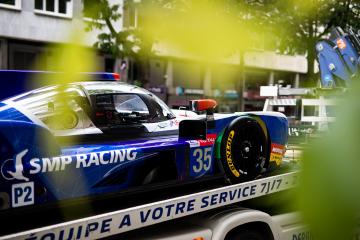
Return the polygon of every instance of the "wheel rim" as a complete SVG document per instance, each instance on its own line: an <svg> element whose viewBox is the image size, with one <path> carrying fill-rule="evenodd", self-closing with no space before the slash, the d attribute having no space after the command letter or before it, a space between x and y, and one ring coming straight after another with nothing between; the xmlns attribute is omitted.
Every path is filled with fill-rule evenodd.
<svg viewBox="0 0 360 240"><path fill-rule="evenodd" d="M246 123L240 126L234 138L233 146L235 158L237 159L236 163L236 167L241 174L250 175L254 173L261 163L263 155L264 155L263 151L264 147L262 146L263 142L261 130L255 121L247 121Z"/></svg>

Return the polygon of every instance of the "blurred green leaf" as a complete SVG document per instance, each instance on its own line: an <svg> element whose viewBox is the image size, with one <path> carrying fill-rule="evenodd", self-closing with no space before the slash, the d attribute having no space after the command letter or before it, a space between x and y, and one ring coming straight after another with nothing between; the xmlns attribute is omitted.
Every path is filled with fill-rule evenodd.
<svg viewBox="0 0 360 240"><path fill-rule="evenodd" d="M307 149L303 155L303 163L301 183L298 197L300 206L304 214L306 222L310 225L311 229L314 233L316 239L353 239L355 230L357 226L360 209L360 176L359 172L360 168L360 150L359 146L360 140L360 84L355 79L353 86L343 98L338 100L338 109L336 122L330 132L311 144L311 148Z"/></svg>

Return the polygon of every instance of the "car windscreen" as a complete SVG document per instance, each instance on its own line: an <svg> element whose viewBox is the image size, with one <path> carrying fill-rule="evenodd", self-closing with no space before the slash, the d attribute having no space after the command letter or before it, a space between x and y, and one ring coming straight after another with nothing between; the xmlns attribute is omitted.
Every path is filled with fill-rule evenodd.
<svg viewBox="0 0 360 240"><path fill-rule="evenodd" d="M148 108L144 102L138 95L124 94L120 94L122 95L113 95L114 106L116 111L120 113L127 113L136 112L142 114L149 114L149 112Z"/></svg>
<svg viewBox="0 0 360 240"><path fill-rule="evenodd" d="M94 120L96 125L100 127L115 127L121 125L126 125L136 123L145 123L151 120L150 112L148 106L140 96L136 94L129 94L125 93L113 94L108 93L106 94L99 94L92 96L94 104Z"/></svg>

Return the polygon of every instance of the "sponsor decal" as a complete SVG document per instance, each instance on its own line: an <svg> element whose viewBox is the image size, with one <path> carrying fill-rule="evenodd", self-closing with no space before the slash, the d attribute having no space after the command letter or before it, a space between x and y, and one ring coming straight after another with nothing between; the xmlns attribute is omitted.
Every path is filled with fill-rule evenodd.
<svg viewBox="0 0 360 240"><path fill-rule="evenodd" d="M215 142L217 135L218 134L207 134L206 139L207 140L192 140L186 141L190 144L190 148L197 147L213 146Z"/></svg>
<svg viewBox="0 0 360 240"><path fill-rule="evenodd" d="M207 140L199 140L200 147L201 146L210 146L214 145L216 138L217 134L207 134L206 139Z"/></svg>
<svg viewBox="0 0 360 240"><path fill-rule="evenodd" d="M189 143L190 147L190 148L199 147L200 145L199 141L197 140L188 140L190 141L186 141Z"/></svg>
<svg viewBox="0 0 360 240"><path fill-rule="evenodd" d="M240 175L240 174L235 167L233 163L231 149L232 151L232 143L235 133L233 129L229 134L228 139L227 137L226 148L226 154L227 162L228 166L232 173L235 177L239 177Z"/></svg>
<svg viewBox="0 0 360 240"><path fill-rule="evenodd" d="M15 161L14 161L11 159L5 160L1 167L1 173L3 177L7 180L12 180L14 179L28 181L29 179L23 175L24 169L22 162L23 157L25 156L28 151L28 149L24 150L15 156ZM13 161L15 171L11 171L11 170L6 171L4 170L4 166L7 164L12 164Z"/></svg>
<svg viewBox="0 0 360 240"><path fill-rule="evenodd" d="M343 39L341 39L341 38L337 40L337 44L338 48L342 50L346 48L346 44Z"/></svg>
<svg viewBox="0 0 360 240"><path fill-rule="evenodd" d="M316 239L312 236L314 235L309 231L303 231L299 233L296 233L292 234L292 240L311 240Z"/></svg>
<svg viewBox="0 0 360 240"><path fill-rule="evenodd" d="M293 188L297 185L297 173L290 173L281 175L225 187L204 192L188 195L153 203L116 211L73 221L61 223L55 225L10 235L12 239L55 239L59 240L68 239L94 239L105 238L117 234L122 233L167 221L183 217L217 208L266 195ZM291 238L297 240L302 238ZM294 234L292 231L290 237ZM306 237L308 233L304 233Z"/></svg>
<svg viewBox="0 0 360 240"><path fill-rule="evenodd" d="M171 127L174 126L179 126L179 121L175 119L170 121L170 125Z"/></svg>
<svg viewBox="0 0 360 240"><path fill-rule="evenodd" d="M276 162L276 165L280 165L282 161L282 159L285 153L285 146L283 145L273 143L271 145L270 162Z"/></svg>
<svg viewBox="0 0 360 240"><path fill-rule="evenodd" d="M75 168L85 168L102 165L121 163L127 161L137 160L136 159L138 153L135 148L129 148L127 149L121 149L97 152L93 152L85 154L68 155L45 158L33 158L29 160L30 170L26 172L32 175L39 173L43 173L59 171L64 171L70 165L75 165ZM9 159L4 162L1 167L1 173L4 179L9 180L17 180L30 181L27 177L24 176L24 170L23 159L29 149L26 149L16 155L15 160Z"/></svg>

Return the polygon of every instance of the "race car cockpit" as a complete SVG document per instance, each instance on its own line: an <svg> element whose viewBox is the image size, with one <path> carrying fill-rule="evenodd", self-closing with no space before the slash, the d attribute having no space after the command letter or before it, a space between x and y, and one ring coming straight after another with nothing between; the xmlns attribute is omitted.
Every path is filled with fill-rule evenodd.
<svg viewBox="0 0 360 240"><path fill-rule="evenodd" d="M109 134L123 132L148 132L157 131L151 125L167 121L176 118L171 111L162 101L153 94L141 88L123 83L117 82L79 82L65 85L61 85L46 87L26 93L10 99L6 100L6 102L19 108L35 122L50 129L55 136L67 136L78 135L99 134L104 133Z"/></svg>

